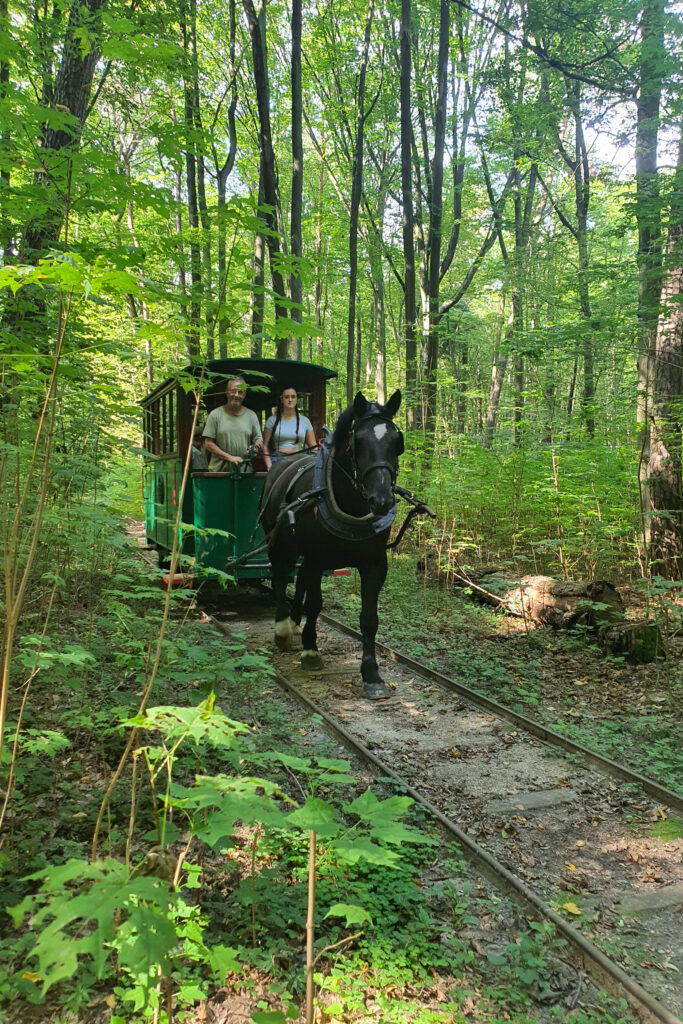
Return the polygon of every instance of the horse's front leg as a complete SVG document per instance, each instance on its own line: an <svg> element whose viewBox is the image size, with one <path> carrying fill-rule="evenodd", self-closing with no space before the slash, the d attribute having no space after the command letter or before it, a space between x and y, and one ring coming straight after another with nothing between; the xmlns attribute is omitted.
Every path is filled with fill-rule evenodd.
<svg viewBox="0 0 683 1024"><path fill-rule="evenodd" d="M360 625L363 650L361 664L361 671L364 687L364 694L367 698L375 700L386 698L389 693L379 672L375 651L375 642L378 626L378 598L387 574L387 560L385 554L382 558L360 568L361 580L361 602Z"/></svg>
<svg viewBox="0 0 683 1024"><path fill-rule="evenodd" d="M301 634L301 628L300 626L306 592L306 579L304 573L299 571L296 577L295 590L290 609L290 615L292 622L293 630L297 633Z"/></svg>
<svg viewBox="0 0 683 1024"><path fill-rule="evenodd" d="M280 650L290 650L293 632L293 625L290 615L290 608L287 596L287 589L288 581L295 564L296 554L289 543L283 542L281 537L275 539L275 543L271 544L269 554L271 565L271 576L275 601L275 642Z"/></svg>
<svg viewBox="0 0 683 1024"><path fill-rule="evenodd" d="M315 566L309 565L306 557L300 569L299 574L302 579L302 585L305 590L305 599L304 608L306 619L302 632L302 645L301 664L304 669L315 669L321 667L322 659L317 648L317 620L322 607L321 570Z"/></svg>

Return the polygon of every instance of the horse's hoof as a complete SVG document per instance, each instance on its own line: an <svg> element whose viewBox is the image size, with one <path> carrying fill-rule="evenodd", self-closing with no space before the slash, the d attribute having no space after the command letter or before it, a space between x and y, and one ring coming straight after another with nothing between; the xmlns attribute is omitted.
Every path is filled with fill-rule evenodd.
<svg viewBox="0 0 683 1024"><path fill-rule="evenodd" d="M391 692L383 682L378 682L374 683L364 683L364 695L366 699L373 700L381 700L389 698L391 696Z"/></svg>
<svg viewBox="0 0 683 1024"><path fill-rule="evenodd" d="M291 650L292 637L293 633L291 620L289 617L277 622L275 626L275 643L279 650L283 651L287 651Z"/></svg>
<svg viewBox="0 0 683 1024"><path fill-rule="evenodd" d="M303 650L301 654L301 667L307 670L315 670L321 668L323 664L323 660L320 654L317 650Z"/></svg>

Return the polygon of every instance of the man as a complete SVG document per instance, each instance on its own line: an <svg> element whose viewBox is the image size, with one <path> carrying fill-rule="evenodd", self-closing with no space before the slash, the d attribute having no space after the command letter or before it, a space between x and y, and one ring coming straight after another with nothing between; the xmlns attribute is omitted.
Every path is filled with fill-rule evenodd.
<svg viewBox="0 0 683 1024"><path fill-rule="evenodd" d="M259 451L264 451L261 431L257 416L253 411L242 406L246 393L246 383L242 377L228 379L226 386L226 403L209 413L203 432L205 450L209 456L209 472L223 472L230 471L234 465L243 466L246 453L253 444ZM269 468L270 460L266 455L266 461Z"/></svg>

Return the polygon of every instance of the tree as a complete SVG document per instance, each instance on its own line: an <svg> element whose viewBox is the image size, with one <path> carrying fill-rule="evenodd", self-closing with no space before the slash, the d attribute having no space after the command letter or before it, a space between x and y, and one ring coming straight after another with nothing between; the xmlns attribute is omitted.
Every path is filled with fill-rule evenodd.
<svg viewBox="0 0 683 1024"><path fill-rule="evenodd" d="M267 227L267 244L269 255L272 285L275 296L276 342L276 358L287 359L288 347L285 323L288 318L284 281L280 264L280 234L277 213L279 206L277 175L271 128L267 56L265 36L261 31L260 22L252 0L243 0L251 40L253 69L259 121L259 139L263 174L264 216Z"/></svg>
<svg viewBox="0 0 683 1024"><path fill-rule="evenodd" d="M683 388L683 127L679 141L677 167L672 186L667 238L664 255L661 301L662 309L658 320L655 347L654 388L647 468L647 491L650 501L650 544L649 557L654 573L675 580L683 578L683 497L682 472Z"/></svg>

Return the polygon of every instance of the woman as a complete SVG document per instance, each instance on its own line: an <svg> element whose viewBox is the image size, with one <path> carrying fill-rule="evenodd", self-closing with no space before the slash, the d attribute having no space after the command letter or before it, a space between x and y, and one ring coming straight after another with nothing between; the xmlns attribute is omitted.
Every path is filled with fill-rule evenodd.
<svg viewBox="0 0 683 1024"><path fill-rule="evenodd" d="M263 444L270 452L274 462L283 455L292 454L306 447L313 447L317 444L311 421L299 412L297 404L298 398L296 390L292 387L286 386L280 392L278 398L278 412L266 420L263 433Z"/></svg>
<svg viewBox="0 0 683 1024"><path fill-rule="evenodd" d="M212 473L229 471L233 465L239 466L241 471L248 468L244 462L244 458L250 446L254 446L256 450L265 452L258 418L254 412L243 405L246 392L246 383L242 377L228 379L226 386L226 403L209 413L203 432L205 450L209 455L209 469ZM266 454L266 462L268 466L270 461Z"/></svg>

